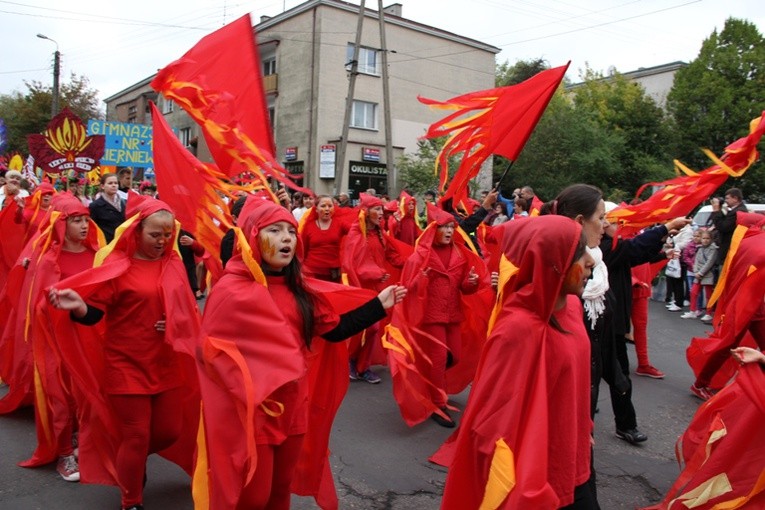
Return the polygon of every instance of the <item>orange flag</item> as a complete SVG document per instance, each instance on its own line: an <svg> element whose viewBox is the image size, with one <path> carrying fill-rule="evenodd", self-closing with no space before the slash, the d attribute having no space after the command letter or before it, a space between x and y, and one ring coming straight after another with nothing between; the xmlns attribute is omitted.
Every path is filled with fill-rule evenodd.
<svg viewBox="0 0 765 510"><path fill-rule="evenodd" d="M252 25L249 14L202 38L195 46L179 59L160 70L151 84L153 88L181 106L201 127L213 158L223 173L230 177L246 172L252 172L263 182L272 177L292 188L297 188L288 173L275 159L275 147L262 82L259 59Z"/></svg>
<svg viewBox="0 0 765 510"><path fill-rule="evenodd" d="M619 236L628 237L641 229L659 222L665 222L677 217L689 214L694 208L711 195L730 177L739 177L760 157L756 147L765 132L765 110L761 117L752 120L750 124L750 134L725 147L723 155L719 158L707 149L703 150L714 164L701 172L694 172L676 160L675 164L677 169L685 174L663 182L654 182L645 184L637 191L637 197L649 186L661 186L662 189L640 204L634 205L623 205L607 214L609 221L619 223Z"/></svg>
<svg viewBox="0 0 765 510"><path fill-rule="evenodd" d="M437 158L436 171L440 170L440 189L445 190L448 178L448 159L463 152L461 164L444 194L444 200L454 196L454 204L464 201L467 196L468 182L477 175L483 162L492 154L502 155L512 161L516 160L564 76L570 62L563 66L543 71L520 84L470 93L450 99L444 102L418 97L421 102L433 108L456 111L430 126L424 138L434 138L448 135L449 138Z"/></svg>
<svg viewBox="0 0 765 510"><path fill-rule="evenodd" d="M225 177L212 165L200 162L183 146L166 123L163 116L152 102L153 141L155 173L159 193L163 200L171 206L184 229L190 231L211 257L207 264L216 279L222 272L222 264L220 260L220 248L221 240L227 230L232 227L232 220L228 208L216 190L221 190L220 179Z"/></svg>

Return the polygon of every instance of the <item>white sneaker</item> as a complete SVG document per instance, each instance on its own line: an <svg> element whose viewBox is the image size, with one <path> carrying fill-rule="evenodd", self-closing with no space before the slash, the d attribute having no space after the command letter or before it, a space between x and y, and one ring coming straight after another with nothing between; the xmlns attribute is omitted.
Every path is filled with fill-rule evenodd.
<svg viewBox="0 0 765 510"><path fill-rule="evenodd" d="M712 322L713 320L713 316L709 314L706 314L702 316L700 320L703 322Z"/></svg>
<svg viewBox="0 0 765 510"><path fill-rule="evenodd" d="M669 307L675 306L675 302L674 301L670 301L670 302L665 304L666 309L667 308L671 308Z"/></svg>
<svg viewBox="0 0 765 510"><path fill-rule="evenodd" d="M74 482L80 482L80 476L78 463L74 455L60 457L57 466L57 470L60 475L65 481Z"/></svg>
<svg viewBox="0 0 765 510"><path fill-rule="evenodd" d="M683 313L681 316L682 319L694 319L698 318L698 316L696 312L692 311L690 311Z"/></svg>
<svg viewBox="0 0 765 510"><path fill-rule="evenodd" d="M668 311L675 312L682 311L682 308L678 306L673 303L671 306L667 307Z"/></svg>
<svg viewBox="0 0 765 510"><path fill-rule="evenodd" d="M688 300L684 300L683 305L684 306L688 306L690 305L690 301Z"/></svg>

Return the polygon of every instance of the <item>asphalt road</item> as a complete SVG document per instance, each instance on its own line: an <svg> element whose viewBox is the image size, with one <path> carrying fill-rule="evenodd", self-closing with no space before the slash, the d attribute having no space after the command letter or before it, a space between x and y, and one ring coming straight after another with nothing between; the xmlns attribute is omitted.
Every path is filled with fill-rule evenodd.
<svg viewBox="0 0 765 510"><path fill-rule="evenodd" d="M614 436L613 418L607 388L603 385L596 422L594 459L598 478L599 501L603 510L633 509L656 502L667 490L679 472L673 447L700 403L687 390L693 379L685 360L685 349L692 336L701 336L709 327L695 321L680 319L679 314L666 311L662 303L651 303L649 326L649 347L652 363L668 375L662 380L633 376L633 398L637 411L639 428L649 435L649 440L639 446L632 446ZM411 429L402 421L392 397L389 373L380 367L382 383L374 386L361 382L353 382L336 420L331 443L333 471L342 509L399 510L429 510L438 508L445 478L445 470L428 462L428 458L452 432L429 421ZM0 510L67 509L96 510L119 508L119 493L114 487L68 483L60 479L52 466L31 470L17 467L16 463L28 457L34 449L34 418L32 409L26 409L0 418ZM179 468L155 456L149 460L145 503L148 510L184 510L193 508L189 488L189 479ZM293 510L317 509L310 499L294 497ZM467 392L452 398L460 407L466 403ZM634 349L629 350L634 371Z"/></svg>

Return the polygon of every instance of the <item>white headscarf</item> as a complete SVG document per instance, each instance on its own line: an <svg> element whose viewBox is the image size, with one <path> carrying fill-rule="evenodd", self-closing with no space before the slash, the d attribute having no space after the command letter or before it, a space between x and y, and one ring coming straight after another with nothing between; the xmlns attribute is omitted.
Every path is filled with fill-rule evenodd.
<svg viewBox="0 0 765 510"><path fill-rule="evenodd" d="M598 319L605 312L605 294L609 288L608 273L606 265L603 261L602 252L599 247L592 248L586 247L587 251L595 261L595 265L592 271L592 277L588 281L582 296L585 312L591 323L590 329L593 329Z"/></svg>

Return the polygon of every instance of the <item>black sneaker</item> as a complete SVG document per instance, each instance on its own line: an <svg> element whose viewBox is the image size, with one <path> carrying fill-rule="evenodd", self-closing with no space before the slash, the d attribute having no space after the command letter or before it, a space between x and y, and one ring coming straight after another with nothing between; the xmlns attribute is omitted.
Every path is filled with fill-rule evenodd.
<svg viewBox="0 0 765 510"><path fill-rule="evenodd" d="M634 445L645 441L648 439L646 435L638 430L637 428L632 428L634 429L622 430L616 429L615 433L617 437L626 441Z"/></svg>
<svg viewBox="0 0 765 510"><path fill-rule="evenodd" d="M431 417L436 423L443 427L448 428L453 428L457 425L451 418L449 414L447 409L445 407L440 410L447 416L445 418L437 413L432 413Z"/></svg>

